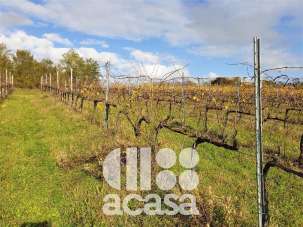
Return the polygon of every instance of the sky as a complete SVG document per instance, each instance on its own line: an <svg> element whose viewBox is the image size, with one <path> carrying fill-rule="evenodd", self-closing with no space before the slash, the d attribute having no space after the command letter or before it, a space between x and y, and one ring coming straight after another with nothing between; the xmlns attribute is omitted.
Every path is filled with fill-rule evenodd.
<svg viewBox="0 0 303 227"><path fill-rule="evenodd" d="M0 42L5 43L10 50L23 49L30 50L37 59L49 58L56 63L60 61L62 54L73 48L83 57L96 59L101 65L109 60L116 74L123 74L144 73L156 76L161 76L166 72L185 67L185 74L196 76L235 76L247 74L247 67L236 64L242 62L253 63L253 37L258 35L261 39L261 63L263 68L303 65L303 0L107 0L0 0Z"/></svg>

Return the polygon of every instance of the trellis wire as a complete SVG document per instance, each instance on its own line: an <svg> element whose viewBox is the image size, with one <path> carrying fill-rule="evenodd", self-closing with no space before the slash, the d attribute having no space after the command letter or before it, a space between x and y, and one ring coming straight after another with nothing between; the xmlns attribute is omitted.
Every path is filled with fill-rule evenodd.
<svg viewBox="0 0 303 227"><path fill-rule="evenodd" d="M284 118L280 116L273 109L267 116L261 113L267 106L261 106L262 97L272 101L273 105L280 105L280 97L277 95L285 89L289 90L289 86L302 86L300 81L296 78L288 78L281 76L272 78L263 76L278 70L300 69L300 67L279 67L274 70L268 69L261 71L260 60L256 56L255 77L251 77L223 78L194 77L186 76L181 72L181 76L176 73L168 74L164 77L159 78L148 75L127 76L129 75L115 76L107 72L105 81L101 80L101 84L97 85L96 89L102 93L98 96L87 96L79 93L82 89L82 87L73 92L72 83L69 90L65 81L65 89L56 88L51 86L51 83L47 84L47 74L45 80L41 79L41 89L47 91L46 86L51 90L57 89L57 94L66 102L70 102L70 96L76 97L76 101L71 101L73 107L78 108L77 100L84 100L92 103L95 109L99 103L106 105L110 108L115 108L120 103L115 103L115 99L121 95L127 95L129 99L137 89L143 94L137 94L136 98L144 99L152 105L151 108L159 102L165 105L171 105L176 109L180 108L180 115L174 116L177 120L179 117L183 127L187 127L190 122L188 119L194 118L198 122L196 126L199 131L206 133L211 132L216 130L215 123L209 124L211 120L216 121L209 115L217 115L217 120L219 120L219 114L225 123L219 123L223 127L222 134L220 138L222 143L227 143L226 135L228 130L229 115L234 113L233 123L234 137L237 138L237 129L243 116L250 117L258 117L256 124L257 131L256 138L258 140L258 152L262 151L262 144L261 142L262 134L257 134L262 132L262 125L270 124L271 121L278 123L283 123L287 126L286 130L290 130L290 125L303 125L303 123L300 119L294 120L289 117L294 112L301 111L302 106L300 100L300 96L296 97L297 101L293 101L293 97L287 96L284 97L284 102L288 102L288 106L282 106L283 110L285 114ZM264 194L259 201L261 208L260 216L262 217L259 224L265 225L267 221L265 217L267 211L264 207ZM261 158L263 154L259 153L258 173L261 178L258 182L262 192L262 174L264 171ZM262 87L270 86L275 92L274 95L270 93L261 95L261 78L267 85ZM205 127L199 125L200 116L203 111ZM253 91L254 86L252 79L257 82L256 87L257 96ZM228 84L230 91L222 89ZM256 112L252 111L255 103L257 107ZM283 84L278 82L282 79L286 79ZM112 126L105 123L105 128L109 128ZM249 147L249 144L240 144L244 147ZM105 121L108 123L110 119L105 117ZM83 102L79 107L83 109ZM288 131L284 131L286 136ZM109 80L112 80L109 86ZM190 107L190 111L186 110Z"/></svg>

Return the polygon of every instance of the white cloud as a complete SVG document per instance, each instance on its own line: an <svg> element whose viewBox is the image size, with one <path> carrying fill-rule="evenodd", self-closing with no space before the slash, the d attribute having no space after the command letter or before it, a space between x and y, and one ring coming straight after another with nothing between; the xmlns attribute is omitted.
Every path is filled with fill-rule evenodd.
<svg viewBox="0 0 303 227"><path fill-rule="evenodd" d="M101 41L100 44L102 48L109 48L109 44L105 41Z"/></svg>
<svg viewBox="0 0 303 227"><path fill-rule="evenodd" d="M82 40L80 43L81 45L86 46L95 46L99 45L100 47L105 48L105 49L110 47L108 43L107 42L103 40L91 39L85 39L86 40Z"/></svg>
<svg viewBox="0 0 303 227"><path fill-rule="evenodd" d="M75 48L73 49L77 52L84 58L92 58L99 62L102 66L105 62L110 61L112 68L113 73L118 74L129 74L134 75L143 74L147 74L153 77L159 78L162 75L177 68L181 68L181 65L168 65L156 63L155 59L150 59L151 61L142 64L142 58L137 57L137 59L131 60L133 59L123 58L119 54L112 52L98 51L93 48L84 47ZM31 51L35 58L39 60L44 58L48 58L58 64L63 54L67 52L70 48L59 48L54 45L55 40L51 41L48 36L38 37L31 35L29 35L23 31L17 31L6 35L0 33L0 44L1 42L5 43L10 50L15 51L18 49L25 49ZM141 54L143 58L154 56L150 53L136 50L136 52Z"/></svg>
<svg viewBox="0 0 303 227"><path fill-rule="evenodd" d="M32 24L32 21L26 17L21 15L14 12L4 12L0 11L0 31L4 32L12 27L18 26L21 25L28 25Z"/></svg>
<svg viewBox="0 0 303 227"><path fill-rule="evenodd" d="M106 61L110 61L110 62L115 65L120 63L120 58L116 53L110 52L99 52L95 49L93 48L79 47L81 48L76 49L82 57L87 58L92 58L96 60L101 63L105 63Z"/></svg>
<svg viewBox="0 0 303 227"><path fill-rule="evenodd" d="M86 1L78 0L71 1L67 0L51 0L42 5L33 3L27 0L14 0L6 1L2 0L2 4L4 4L22 12L39 17L42 20L55 23L83 33L103 36L118 37L135 40L153 36L159 37L171 32L172 27L174 31L180 30L187 21L182 12L182 6L181 2L173 0L161 1L149 1L135 0L126 4L124 0L107 1L103 0L90 0Z"/></svg>
<svg viewBox="0 0 303 227"><path fill-rule="evenodd" d="M184 74L184 75L188 76L192 75L185 69L182 68L185 66L179 64L173 65L154 64L145 64L141 66L139 70L139 74L149 75L153 78L161 79L166 74L174 71L179 69L184 69L176 73L169 78L176 77L181 77L183 72Z"/></svg>
<svg viewBox="0 0 303 227"><path fill-rule="evenodd" d="M261 53L261 61L264 67L268 67L266 68L272 67L291 66L295 66L302 65L302 57L301 59L291 54L286 50L281 48L277 49L265 48L264 47Z"/></svg>
<svg viewBox="0 0 303 227"><path fill-rule="evenodd" d="M59 62L63 54L67 52L70 48L61 48L55 47L54 43L58 42L62 42L67 43L65 38L60 36L56 36L53 34L44 34L42 38L27 34L23 31L16 31L8 35L0 34L0 41L6 44L8 48L14 51L18 49L25 49L31 51L37 59L49 58L55 62ZM100 62L104 62L109 60L113 62L113 64L119 64L119 57L115 53L107 52L99 52L93 48L88 48L80 47L75 49L82 57L89 58L93 58Z"/></svg>
<svg viewBox="0 0 303 227"><path fill-rule="evenodd" d="M199 42L215 44L226 43L239 43L243 44L250 40L253 35L257 34L261 34L270 39L275 39L278 35L274 28L282 16L287 15L293 16L295 21L300 22L303 5L301 0L271 0L263 1L261 5L258 1L241 1L219 0L211 0L204 3L196 4L185 3L180 0L155 1L139 0L135 0L125 4L125 0L104 1L106 0L88 0L84 2L81 0L68 1L70 0L50 0L43 4L36 4L26 0L14 0L6 1L2 0L3 4L7 5L29 14L33 14L47 21L51 21L57 24L85 33L106 36L116 36L131 39L137 39L153 37L165 37L174 42Z"/></svg>
<svg viewBox="0 0 303 227"><path fill-rule="evenodd" d="M252 61L252 37L256 35L261 36L262 64L268 67L275 66L300 64L302 60L302 54L296 54L289 48L291 44L289 36L297 36L300 44L303 31L303 5L302 0L274 0L256 1L221 0L209 0L202 3L198 1L168 0L164 1L156 0L136 0L125 2L125 0L114 0L110 1L100 0L89 0L85 1L79 0L50 0L38 5L28 0L0 0L0 4L6 6L11 12L0 12L0 32L19 25L30 24L32 16L42 21L61 26L71 30L102 37L118 37L124 39L136 40L154 38L165 38L170 44L184 46L191 52L205 57L231 59L231 61ZM120 70L129 71L130 68L137 68L142 71L142 67L134 66L134 62L151 65L148 70L154 71L155 65L167 66L172 64L173 59L164 61L164 55L134 49L128 50L133 60L122 58L113 52L99 52L95 49L82 47L77 49L83 55L94 56L98 59L111 58L113 62L119 64ZM21 46L32 45L37 55L44 55L59 56L63 49L53 47L55 42L67 45L68 41L61 37L46 37L42 40L35 41L44 43L49 48L48 55L43 52L46 48L42 45L26 44L20 43ZM103 48L108 48L108 44L104 41L96 39L88 39L80 42L82 46L89 47L97 45ZM284 16L291 18L291 26L295 26L295 30L286 30L282 32L278 28L281 24L281 20ZM175 60L175 64L181 63Z"/></svg>
<svg viewBox="0 0 303 227"><path fill-rule="evenodd" d="M188 50L191 54L192 53L202 56L209 57L216 57L229 56L236 55L238 52L239 51L237 47L236 49L235 46L222 45L204 45L200 46L196 46ZM244 51L244 48L243 49Z"/></svg>
<svg viewBox="0 0 303 227"><path fill-rule="evenodd" d="M8 35L0 34L0 42L2 42L6 44L8 48L12 50L12 51L16 51L18 49L25 49L31 51L35 57L39 59L48 58L56 62L58 62L64 52L68 51L68 48L55 48L54 43L51 41L45 38L40 38L35 36L29 35L26 33L22 31L17 31L13 33L11 33Z"/></svg>
<svg viewBox="0 0 303 227"><path fill-rule="evenodd" d="M189 45L195 45L194 53L210 57L236 57L243 60L247 58L248 48L250 51L253 36L260 35L262 39L262 47L280 52L284 55L291 55L291 59L298 59L289 50L287 40L289 34L285 32L279 32L277 28L283 16L288 16L292 18L292 23L299 29L303 30L302 22L303 18L302 14L303 6L302 0L275 0L257 1L211 0L201 3L197 1L169 0L164 1L156 0L135 0L127 2L120 0L107 1L103 0L76 0L72 1L66 0L50 0L42 4L36 4L27 0L0 0L1 3L17 11L35 16L42 20L62 26L72 30L94 35L106 37L117 37L125 39L138 40L146 38L164 38L172 44L184 46ZM106 49L106 44L99 44Z"/></svg>
<svg viewBox="0 0 303 227"><path fill-rule="evenodd" d="M150 52L145 52L137 49L133 49L132 51L131 49L130 55L136 60L139 62L145 63L158 64L160 62L160 58L157 55Z"/></svg>
<svg viewBox="0 0 303 227"><path fill-rule="evenodd" d="M54 33L46 33L42 36L45 38L50 41L60 44L62 44L66 46L72 46L72 42L69 39L65 38L64 38L58 34Z"/></svg>
<svg viewBox="0 0 303 227"><path fill-rule="evenodd" d="M207 78L216 78L221 76L219 75L218 74L213 72L209 72L207 75Z"/></svg>

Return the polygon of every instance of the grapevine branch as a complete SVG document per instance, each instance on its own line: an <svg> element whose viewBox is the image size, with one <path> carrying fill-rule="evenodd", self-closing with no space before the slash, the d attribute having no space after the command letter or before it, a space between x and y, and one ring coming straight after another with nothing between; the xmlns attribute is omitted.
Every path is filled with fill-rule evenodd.
<svg viewBox="0 0 303 227"><path fill-rule="evenodd" d="M292 165L287 164L280 159L277 155L275 156L271 156L271 158L266 163L263 168L264 189L265 203L265 208L266 220L268 223L269 219L269 210L268 205L269 207L268 194L266 188L266 182L269 171L272 168L277 168L287 173L292 174L300 178L303 178L303 172L302 168L300 168L301 163L302 165L303 151L303 133L300 140L300 152L299 161L299 167L296 162L293 162ZM297 168L294 167L297 166Z"/></svg>
<svg viewBox="0 0 303 227"><path fill-rule="evenodd" d="M130 117L128 112L124 111L120 111L121 114L123 114L131 125L134 131L135 136L138 137L141 135L141 126L143 122L148 123L150 123L150 121L147 117L143 116L140 116L134 123Z"/></svg>
<svg viewBox="0 0 303 227"><path fill-rule="evenodd" d="M191 138L194 138L195 140L193 147L197 147L199 144L206 143L212 144L218 147L222 147L233 151L238 151L239 149L236 139L233 140L231 144L224 142L224 140L219 136L211 132L207 131L208 132L203 132L196 130L189 126L177 121L173 121L169 122L167 121L162 123L162 127L170 130L171 131L184 135L185 135Z"/></svg>

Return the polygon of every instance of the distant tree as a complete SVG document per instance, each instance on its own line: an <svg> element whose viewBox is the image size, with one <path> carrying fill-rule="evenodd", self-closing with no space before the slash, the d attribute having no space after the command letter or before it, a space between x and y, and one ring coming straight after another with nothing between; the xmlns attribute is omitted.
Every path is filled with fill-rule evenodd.
<svg viewBox="0 0 303 227"><path fill-rule="evenodd" d="M12 71L13 70L13 66L11 58L11 54L9 50L7 48L5 44L0 43L0 73L4 74L5 70L8 69L6 70Z"/></svg>
<svg viewBox="0 0 303 227"><path fill-rule="evenodd" d="M14 74L15 78L15 85L19 87L36 88L40 86L40 82L41 76L49 75L51 74L53 75L52 80L55 84L56 80L56 75L58 71L60 75L60 81L68 81L70 77L70 70L72 67L74 77L77 78L77 83L84 84L82 83L90 82L94 80L98 80L100 72L100 68L98 62L91 58L85 59L80 56L76 51L72 49L63 55L63 57L59 64L55 64L49 59L43 59L40 61L35 60L31 52L27 50L17 50L15 54L13 54L7 49L6 45L0 43L0 73L3 75L6 69Z"/></svg>
<svg viewBox="0 0 303 227"><path fill-rule="evenodd" d="M63 55L63 59L61 60L61 64L65 70L66 72L70 72L71 67L73 70L73 75L77 78L81 80L88 79L90 80L98 78L100 73L100 68L98 62L91 58L87 59L83 59L75 50L72 49Z"/></svg>
<svg viewBox="0 0 303 227"><path fill-rule="evenodd" d="M83 73L87 78L91 80L95 80L99 78L100 72L100 67L97 61L91 58L85 60L85 64Z"/></svg>
<svg viewBox="0 0 303 227"><path fill-rule="evenodd" d="M211 84L214 85L233 85L237 84L237 81L238 83L240 79L239 78L239 77L228 78L224 77L219 77L211 81Z"/></svg>
<svg viewBox="0 0 303 227"><path fill-rule="evenodd" d="M72 49L67 52L68 53L63 54L63 58L61 61L61 63L66 72L70 72L71 67L73 70L73 74L76 78L80 78L85 76L82 73L84 69L85 62L84 61L77 52L73 49Z"/></svg>
<svg viewBox="0 0 303 227"><path fill-rule="evenodd" d="M35 66L37 66L38 62L34 60L34 59L32 55L29 51L25 50L18 50L17 49L16 54L13 58L14 62L14 66L15 82L16 86L23 87L32 88L38 85L39 81L37 73L34 70Z"/></svg>

